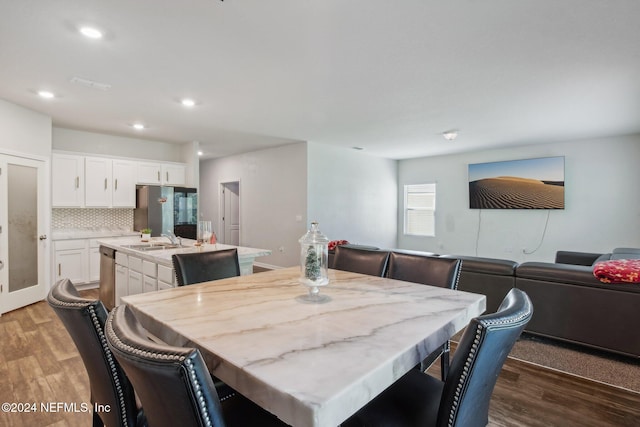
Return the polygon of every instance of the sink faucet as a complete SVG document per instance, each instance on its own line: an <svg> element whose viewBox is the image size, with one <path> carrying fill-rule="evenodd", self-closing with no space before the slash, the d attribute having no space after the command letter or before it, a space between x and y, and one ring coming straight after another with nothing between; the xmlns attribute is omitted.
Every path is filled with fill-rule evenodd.
<svg viewBox="0 0 640 427"><path fill-rule="evenodd" d="M171 230L167 230L167 233L169 234L161 234L161 237L166 237L170 240L171 244L178 245L182 246L181 239L181 238L176 236Z"/></svg>

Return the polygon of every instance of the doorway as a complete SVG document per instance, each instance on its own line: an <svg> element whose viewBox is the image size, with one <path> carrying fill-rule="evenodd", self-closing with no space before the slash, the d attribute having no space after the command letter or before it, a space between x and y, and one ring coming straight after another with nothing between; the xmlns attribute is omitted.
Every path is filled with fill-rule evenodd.
<svg viewBox="0 0 640 427"><path fill-rule="evenodd" d="M220 221L219 234L218 238L221 243L237 246L240 244L240 232L241 228L240 219L240 181L229 182L221 183L220 192L220 212L221 216Z"/></svg>
<svg viewBox="0 0 640 427"><path fill-rule="evenodd" d="M45 227L45 205L44 201L45 161L0 154L0 314L43 300L46 294L45 277L46 242Z"/></svg>

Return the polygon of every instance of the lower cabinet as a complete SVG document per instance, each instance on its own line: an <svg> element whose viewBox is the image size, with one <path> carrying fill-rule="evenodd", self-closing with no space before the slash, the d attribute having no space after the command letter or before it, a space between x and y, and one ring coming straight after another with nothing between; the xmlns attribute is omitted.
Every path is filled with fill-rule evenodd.
<svg viewBox="0 0 640 427"><path fill-rule="evenodd" d="M160 265L133 255L128 255L116 250L116 306L122 303L121 298L124 296L137 294L172 288L175 286L175 274L173 269L164 265Z"/></svg>
<svg viewBox="0 0 640 427"><path fill-rule="evenodd" d="M85 240L67 240L55 242L54 271L54 277L58 280L65 278L69 279L75 284L86 283L88 279L87 257L88 252Z"/></svg>

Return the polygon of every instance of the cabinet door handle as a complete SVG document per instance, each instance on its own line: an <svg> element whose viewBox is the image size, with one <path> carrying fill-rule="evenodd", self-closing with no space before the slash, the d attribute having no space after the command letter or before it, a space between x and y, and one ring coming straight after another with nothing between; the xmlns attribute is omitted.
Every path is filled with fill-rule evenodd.
<svg viewBox="0 0 640 427"><path fill-rule="evenodd" d="M167 170L166 175L166 181L169 182L169 173Z"/></svg>
<svg viewBox="0 0 640 427"><path fill-rule="evenodd" d="M157 179L159 183L161 179L160 175L160 171L158 171L157 174Z"/></svg>
<svg viewBox="0 0 640 427"><path fill-rule="evenodd" d="M61 277L61 263L59 263L58 266L58 276Z"/></svg>
<svg viewBox="0 0 640 427"><path fill-rule="evenodd" d="M79 176L77 176L76 179L76 187L78 190L79 186Z"/></svg>
<svg viewBox="0 0 640 427"><path fill-rule="evenodd" d="M105 178L104 183L104 189L107 190L107 178Z"/></svg>
<svg viewBox="0 0 640 427"><path fill-rule="evenodd" d="M115 179L115 190L119 189L118 188L118 181L119 180Z"/></svg>

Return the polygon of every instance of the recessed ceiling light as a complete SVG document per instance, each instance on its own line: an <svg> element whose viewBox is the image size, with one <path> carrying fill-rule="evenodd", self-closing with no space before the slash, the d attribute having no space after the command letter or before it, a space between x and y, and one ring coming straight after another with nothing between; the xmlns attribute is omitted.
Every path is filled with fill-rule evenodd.
<svg viewBox="0 0 640 427"><path fill-rule="evenodd" d="M79 28L80 33L89 38L94 39L100 39L103 37L103 33L99 30L95 28L86 26Z"/></svg>
<svg viewBox="0 0 640 427"><path fill-rule="evenodd" d="M135 123L131 126L135 129L138 130L143 130L147 127L144 124L140 123Z"/></svg>
<svg viewBox="0 0 640 427"><path fill-rule="evenodd" d="M203 151L199 151L197 152L198 156L202 156L203 155Z"/></svg>
<svg viewBox="0 0 640 427"><path fill-rule="evenodd" d="M458 135L458 131L456 130L450 130L443 132L443 136L446 140L451 141L456 139Z"/></svg>
<svg viewBox="0 0 640 427"><path fill-rule="evenodd" d="M43 90L38 92L38 95L43 98L48 99L54 98L55 96L52 92Z"/></svg>
<svg viewBox="0 0 640 427"><path fill-rule="evenodd" d="M192 99L186 98L181 100L182 105L187 107L191 107L195 106L195 101Z"/></svg>

